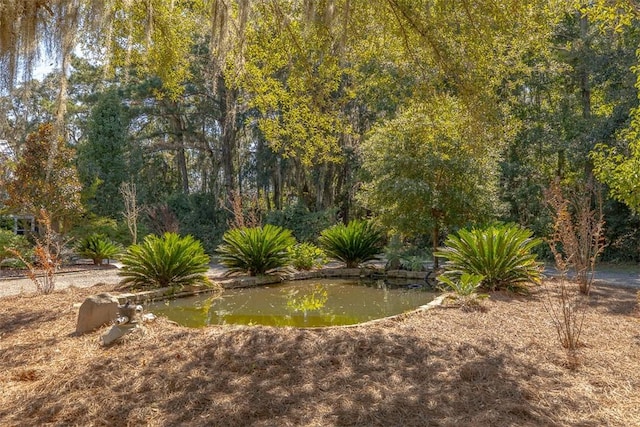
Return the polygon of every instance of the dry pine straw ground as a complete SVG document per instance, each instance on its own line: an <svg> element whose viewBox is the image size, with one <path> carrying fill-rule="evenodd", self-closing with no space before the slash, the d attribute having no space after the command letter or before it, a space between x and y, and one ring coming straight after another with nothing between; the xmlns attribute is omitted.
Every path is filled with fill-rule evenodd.
<svg viewBox="0 0 640 427"><path fill-rule="evenodd" d="M640 328L635 290L600 287L593 292L583 331L584 346L578 353L579 366L571 370L543 304L548 294L536 290L529 296L492 293L484 312L464 312L455 308L440 308L366 326L312 330L263 327L212 327L200 329L181 328L161 318L146 327L144 336L133 336L106 349L98 344L106 328L83 336L74 336L77 309L72 306L92 294L114 289L104 285L86 289L70 289L49 295L0 298L0 426L69 425L119 425L322 426L507 426L569 425L574 426L640 426Z"/></svg>

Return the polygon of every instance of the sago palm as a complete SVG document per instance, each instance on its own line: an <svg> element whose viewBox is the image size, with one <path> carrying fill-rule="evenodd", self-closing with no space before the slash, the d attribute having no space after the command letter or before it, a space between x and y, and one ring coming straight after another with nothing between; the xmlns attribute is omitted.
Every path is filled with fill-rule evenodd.
<svg viewBox="0 0 640 427"><path fill-rule="evenodd" d="M101 234L94 233L81 239L76 246L76 250L77 254L90 259L93 261L94 265L101 265L104 259L115 259L124 249L119 245L114 243L105 236Z"/></svg>
<svg viewBox="0 0 640 427"><path fill-rule="evenodd" d="M499 224L480 229L461 230L455 235L449 235L445 242L445 246L433 254L446 259L444 276L457 280L465 273L485 276L481 283L483 288L494 290L499 289L512 289L520 287L529 282L538 283L541 277L541 266L532 250L543 241L538 238L533 238L531 231L512 224L503 225Z"/></svg>
<svg viewBox="0 0 640 427"><path fill-rule="evenodd" d="M346 263L347 268L355 268L361 263L372 259L382 252L382 231L377 228L372 224L366 221L355 220L346 225L342 224L338 224L323 231L319 239L319 243L329 257Z"/></svg>
<svg viewBox="0 0 640 427"><path fill-rule="evenodd" d="M228 268L230 272L246 272L253 276L286 266L289 262L289 248L297 243L290 230L268 224L262 227L255 227L249 228L245 227L228 230L223 237L223 242L217 249L220 262Z"/></svg>
<svg viewBox="0 0 640 427"><path fill-rule="evenodd" d="M123 282L139 286L163 287L168 286L182 286L197 283L209 283L204 273L208 271L209 257L205 252L201 243L189 235L182 237L175 233L165 233L162 237L151 235L147 236L142 243L130 246L121 259L123 266L119 274L124 277Z"/></svg>

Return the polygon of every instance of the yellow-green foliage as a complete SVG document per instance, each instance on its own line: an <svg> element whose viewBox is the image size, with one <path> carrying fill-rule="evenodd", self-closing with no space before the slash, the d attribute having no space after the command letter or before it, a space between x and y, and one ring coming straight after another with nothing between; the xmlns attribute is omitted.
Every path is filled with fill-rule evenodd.
<svg viewBox="0 0 640 427"><path fill-rule="evenodd" d="M486 142L492 139L488 129L473 120L468 108L456 98L449 96L434 96L430 103L416 103L401 110L396 118L384 122L374 128L362 146L363 166L368 178L359 195L365 206L379 214L383 222L407 234L428 233L437 225L462 225L471 220L483 219L500 205L497 201L497 149Z"/></svg>
<svg viewBox="0 0 640 427"><path fill-rule="evenodd" d="M297 312L306 312L320 309L324 307L328 299L328 291L323 285L317 285L309 292L298 295L297 292L292 294L287 295L287 307L291 310Z"/></svg>
<svg viewBox="0 0 640 427"><path fill-rule="evenodd" d="M306 23L296 20L283 19L282 12L288 15L299 13L293 3L280 2L278 9L266 8L254 8L253 19L244 33L244 59L235 79L236 84L246 91L250 106L257 108L262 113L256 122L273 150L287 157L295 157L308 165L322 161L336 161L340 154L339 138L350 131L348 121L340 115L340 109L353 95L341 86L349 69L340 65L338 55L327 55L336 39L329 29L323 30L320 24Z"/></svg>
<svg viewBox="0 0 640 427"><path fill-rule="evenodd" d="M292 266L299 270L309 270L315 267L319 267L327 262L327 257L324 251L311 243L303 242L289 248L289 254Z"/></svg>
<svg viewBox="0 0 640 427"><path fill-rule="evenodd" d="M205 0L185 1L170 1L160 0L138 1L117 0L111 3L106 15L108 24L107 34L112 37L106 40L112 67L122 67L137 66L141 71L160 77L164 89L158 96L166 95L173 99L182 93L184 81L190 78L191 50L196 40L195 36L205 23L208 10Z"/></svg>

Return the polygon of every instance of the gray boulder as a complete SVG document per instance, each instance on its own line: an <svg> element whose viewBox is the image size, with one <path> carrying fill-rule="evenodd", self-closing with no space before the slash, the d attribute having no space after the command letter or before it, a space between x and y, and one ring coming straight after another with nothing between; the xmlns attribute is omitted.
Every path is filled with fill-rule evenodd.
<svg viewBox="0 0 640 427"><path fill-rule="evenodd" d="M118 316L118 299L114 296L107 293L101 294L88 297L82 304L79 310L76 329L76 334L80 335L94 330L106 324L113 322Z"/></svg>

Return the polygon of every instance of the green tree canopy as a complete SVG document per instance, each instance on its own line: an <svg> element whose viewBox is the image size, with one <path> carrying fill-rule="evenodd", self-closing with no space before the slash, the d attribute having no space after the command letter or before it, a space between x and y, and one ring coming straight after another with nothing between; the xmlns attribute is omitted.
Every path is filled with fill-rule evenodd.
<svg viewBox="0 0 640 427"><path fill-rule="evenodd" d="M99 215L116 218L123 209L123 201L119 190L120 184L129 178L127 159L128 149L128 119L120 98L115 92L111 91L102 96L92 111L87 124L87 138L78 146L78 171L85 190L91 192L85 196L93 212Z"/></svg>
<svg viewBox="0 0 640 427"><path fill-rule="evenodd" d="M373 129L368 139L362 146L363 164L368 180L363 186L362 201L366 207L379 214L384 223L408 235L432 233L436 246L440 227L457 226L485 218L496 211L496 194L497 186L496 163L498 157L491 147L492 135L477 127L464 106L454 97L442 95L434 97L429 104L414 104L403 109L397 118L386 121Z"/></svg>

